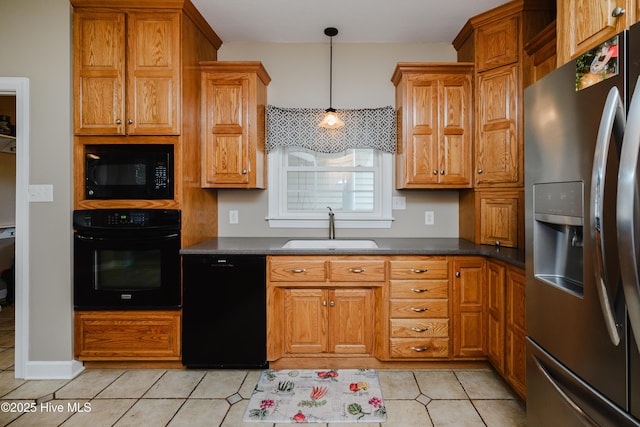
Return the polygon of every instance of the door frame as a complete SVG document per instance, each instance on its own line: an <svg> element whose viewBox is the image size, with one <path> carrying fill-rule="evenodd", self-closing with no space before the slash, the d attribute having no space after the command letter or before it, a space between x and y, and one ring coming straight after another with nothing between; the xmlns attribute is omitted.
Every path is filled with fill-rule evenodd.
<svg viewBox="0 0 640 427"><path fill-rule="evenodd" d="M14 364L15 378L25 378L25 370L28 357L29 329L29 271L28 267L29 245L29 206L28 197L29 169L29 137L30 133L29 118L29 79L22 77L0 77L0 94L16 95L16 205L15 266L15 347Z"/></svg>

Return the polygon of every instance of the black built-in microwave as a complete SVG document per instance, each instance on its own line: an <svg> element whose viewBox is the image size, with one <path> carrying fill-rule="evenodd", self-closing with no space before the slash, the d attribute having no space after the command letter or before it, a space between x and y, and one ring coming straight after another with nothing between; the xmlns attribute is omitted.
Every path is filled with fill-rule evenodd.
<svg viewBox="0 0 640 427"><path fill-rule="evenodd" d="M174 147L170 144L101 144L99 145L85 145L85 199L174 199Z"/></svg>

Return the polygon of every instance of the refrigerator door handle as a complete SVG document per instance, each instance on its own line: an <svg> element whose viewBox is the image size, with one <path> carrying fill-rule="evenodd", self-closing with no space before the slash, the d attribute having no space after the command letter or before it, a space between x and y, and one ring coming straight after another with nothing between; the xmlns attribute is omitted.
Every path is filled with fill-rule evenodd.
<svg viewBox="0 0 640 427"><path fill-rule="evenodd" d="M639 350L640 350L640 295L637 259L638 260L635 217L640 209L640 204L637 179L638 159L640 152L640 90L636 90L629 107L627 125L623 141L618 177L617 200L617 233L620 262L622 286L631 327Z"/></svg>
<svg viewBox="0 0 640 427"><path fill-rule="evenodd" d="M624 107L617 87L613 87L608 94L603 111L597 136L592 172L591 189L591 196L592 202L590 208L591 227L592 231L591 238L594 247L593 258L597 292L607 331L613 344L617 347L621 340L619 328L615 316L615 312L608 287L605 264L606 254L604 250L604 237L602 233L602 224L604 212L604 195L607 159L612 134L619 147L623 139L626 125Z"/></svg>
<svg viewBox="0 0 640 427"><path fill-rule="evenodd" d="M537 368L565 402L574 412L585 426L595 427L599 427L599 424L584 411L562 388L555 380L551 374L550 374L537 357L532 355L532 358Z"/></svg>

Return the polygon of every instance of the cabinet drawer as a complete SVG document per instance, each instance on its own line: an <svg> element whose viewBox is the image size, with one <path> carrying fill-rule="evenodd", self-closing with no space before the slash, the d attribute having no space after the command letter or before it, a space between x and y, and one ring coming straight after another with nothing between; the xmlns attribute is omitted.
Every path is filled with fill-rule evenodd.
<svg viewBox="0 0 640 427"><path fill-rule="evenodd" d="M330 277L331 281L385 281L385 260L379 260L359 261L357 260L330 260Z"/></svg>
<svg viewBox="0 0 640 427"><path fill-rule="evenodd" d="M449 323L448 319L391 319L391 338L413 338L436 337L449 337Z"/></svg>
<svg viewBox="0 0 640 427"><path fill-rule="evenodd" d="M419 339L397 338L392 338L390 341L390 352L392 357L407 358L415 358L438 357L447 358L449 355L449 338L443 338Z"/></svg>
<svg viewBox="0 0 640 427"><path fill-rule="evenodd" d="M272 281L284 281L288 282L297 281L325 281L326 277L325 272L325 261L321 259L310 260L296 258L298 259L271 259L269 266L269 279Z"/></svg>
<svg viewBox="0 0 640 427"><path fill-rule="evenodd" d="M75 311L74 316L74 336L75 356L81 360L179 360L181 347L181 311L149 311Z"/></svg>
<svg viewBox="0 0 640 427"><path fill-rule="evenodd" d="M448 316L448 300L444 299L391 299L390 304L390 318L447 318Z"/></svg>
<svg viewBox="0 0 640 427"><path fill-rule="evenodd" d="M448 280L401 280L403 281L391 280L391 298L448 298L448 292L449 284Z"/></svg>
<svg viewBox="0 0 640 427"><path fill-rule="evenodd" d="M394 260L390 261L390 279L396 279L448 279L448 264L447 260L441 259L426 259L424 260Z"/></svg>

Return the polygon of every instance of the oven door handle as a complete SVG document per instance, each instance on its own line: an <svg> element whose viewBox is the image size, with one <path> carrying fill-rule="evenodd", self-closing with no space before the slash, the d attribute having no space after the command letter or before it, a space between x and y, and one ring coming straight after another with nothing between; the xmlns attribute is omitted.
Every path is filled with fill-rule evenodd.
<svg viewBox="0 0 640 427"><path fill-rule="evenodd" d="M134 240L138 241L143 240L143 241L156 240L170 240L179 237L179 233L175 233L171 234L167 234L159 236L148 236L136 237L129 234L129 235L122 237L117 237L111 236L107 237L101 236L91 236L76 234L76 238L80 240L89 241L95 241Z"/></svg>

